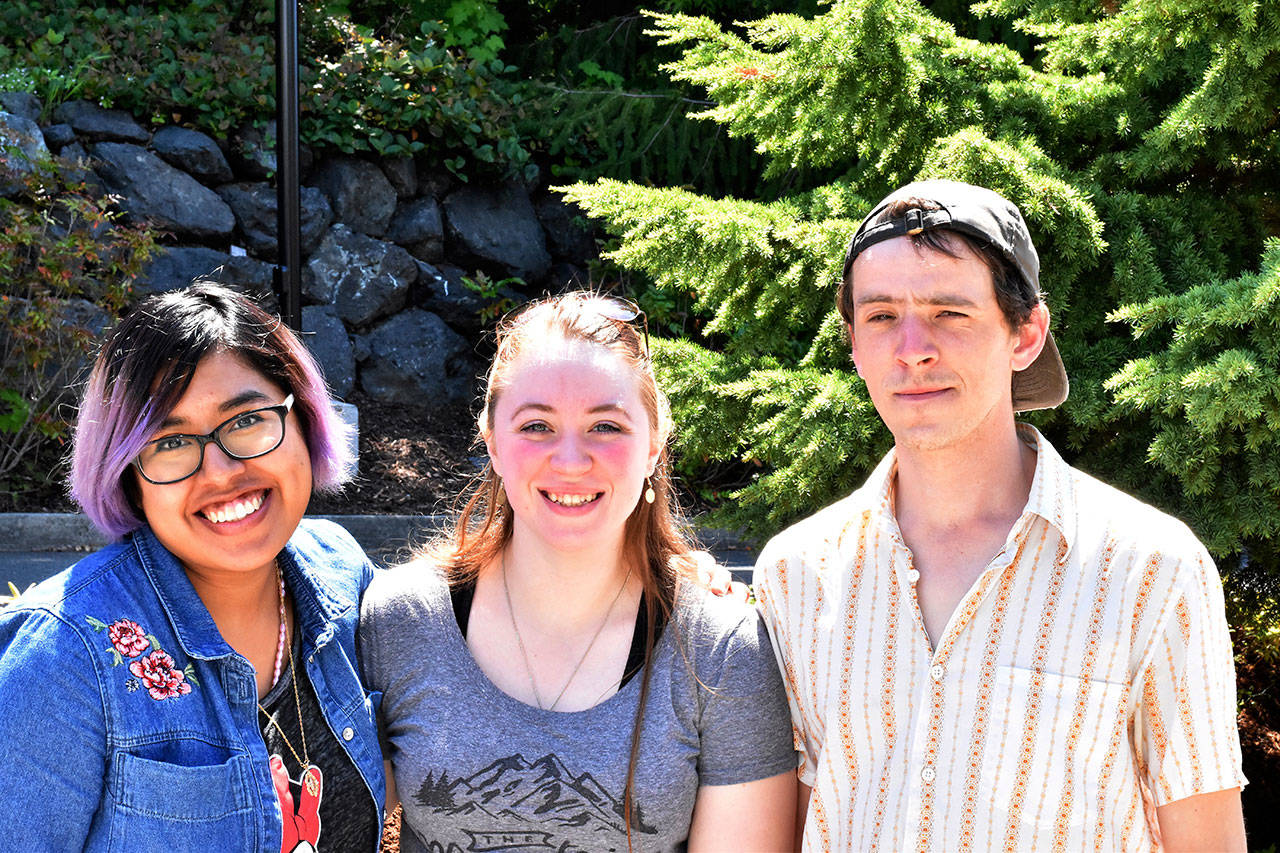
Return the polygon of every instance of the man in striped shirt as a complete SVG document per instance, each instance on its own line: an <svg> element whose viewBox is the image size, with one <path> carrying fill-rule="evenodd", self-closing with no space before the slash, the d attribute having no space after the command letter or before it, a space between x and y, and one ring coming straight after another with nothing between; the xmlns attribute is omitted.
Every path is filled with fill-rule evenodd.
<svg viewBox="0 0 1280 853"><path fill-rule="evenodd" d="M1015 412L1056 406L1067 397L1067 381L1039 290L1039 259L1018 208L989 190L945 180L905 186L880 203L857 230L847 255L837 303L851 335L853 360L896 444L860 490L772 539L756 565L756 590L787 683L800 762L803 850L1245 850L1239 791L1244 784L1235 719L1234 671L1218 573L1207 552L1184 524L1066 465L1038 431L1015 423Z"/></svg>

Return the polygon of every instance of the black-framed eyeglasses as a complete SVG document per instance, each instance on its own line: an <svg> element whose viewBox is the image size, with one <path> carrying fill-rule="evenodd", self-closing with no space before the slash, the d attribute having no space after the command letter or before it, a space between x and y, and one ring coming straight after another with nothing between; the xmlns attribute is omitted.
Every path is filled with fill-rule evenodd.
<svg viewBox="0 0 1280 853"><path fill-rule="evenodd" d="M193 476L202 466L206 444L215 443L228 457L239 460L248 460L268 454L282 445L285 434L285 419L294 402L294 395L290 394L281 404L251 410L234 415L205 435L185 434L167 435L146 443L133 463L143 478L155 485L172 484Z"/></svg>
<svg viewBox="0 0 1280 853"><path fill-rule="evenodd" d="M608 318L626 323L630 323L639 318L641 322L646 357L651 357L646 314L636 303L618 296L602 294L594 298L590 304L602 315Z"/></svg>

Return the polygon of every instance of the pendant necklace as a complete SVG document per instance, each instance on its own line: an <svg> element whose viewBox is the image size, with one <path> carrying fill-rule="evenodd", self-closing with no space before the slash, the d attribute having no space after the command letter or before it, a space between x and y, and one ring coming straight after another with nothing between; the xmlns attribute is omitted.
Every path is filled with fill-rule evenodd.
<svg viewBox="0 0 1280 853"><path fill-rule="evenodd" d="M535 702L540 710L553 711L574 679L609 619L631 576L630 566L623 581L597 629L558 694L549 706L544 705L534 679L532 666L520 633L515 617L507 577L504 553L501 564L504 591L509 615Z"/></svg>
<svg viewBox="0 0 1280 853"><path fill-rule="evenodd" d="M310 762L301 706L294 657L291 647L288 659L302 750L300 755L275 717L258 701L258 709L276 729L300 769L300 777L296 781L301 789L300 800L295 806L289 784L295 781L289 777L282 756L276 752L270 756L270 770L284 821L282 853L294 850L303 842L309 842L313 850L318 845L320 826L319 810L323 778L320 768ZM273 687L279 678L287 629L285 618L283 577L277 560L276 565L280 595L279 613L281 622L280 643L277 654Z"/></svg>

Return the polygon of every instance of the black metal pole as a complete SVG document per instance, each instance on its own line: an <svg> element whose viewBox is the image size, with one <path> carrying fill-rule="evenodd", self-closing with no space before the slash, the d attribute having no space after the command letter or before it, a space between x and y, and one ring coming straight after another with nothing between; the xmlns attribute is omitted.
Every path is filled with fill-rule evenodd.
<svg viewBox="0 0 1280 853"><path fill-rule="evenodd" d="M300 178L299 167L298 34L297 0L276 0L277 34L276 66L277 96L277 138L278 258L275 273L277 291L281 301L281 314L288 326L297 331L301 330Z"/></svg>

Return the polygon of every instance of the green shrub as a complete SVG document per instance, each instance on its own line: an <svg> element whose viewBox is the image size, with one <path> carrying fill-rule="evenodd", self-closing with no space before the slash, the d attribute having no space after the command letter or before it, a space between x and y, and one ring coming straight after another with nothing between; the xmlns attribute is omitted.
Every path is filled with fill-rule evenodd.
<svg viewBox="0 0 1280 853"><path fill-rule="evenodd" d="M154 124L184 123L223 138L237 128L275 116L274 24L271 4L240 4L238 11L213 0L120 7L62 0L51 5L45 0L14 0L0 5L0 43L12 46L0 56L0 69L25 75L29 85L51 105L77 95L126 110ZM430 152L457 174L526 174L530 155L513 128L520 115L520 97L506 80L513 70L491 56L484 61L448 47L438 23L425 22L403 35L375 36L372 30L324 13L323 6L303 4L300 14L301 139L320 149L395 155Z"/></svg>
<svg viewBox="0 0 1280 853"><path fill-rule="evenodd" d="M331 19L326 25L341 38L344 47L336 59L323 65L309 85L301 131L303 139L314 144L347 152L366 150L389 156L429 152L465 181L468 166L491 172L500 168L532 178L528 153L511 127L520 114L518 96L495 89L493 83L511 70L499 61L462 60L443 46L433 25L423 24L420 35L406 41L382 40L353 25Z"/></svg>
<svg viewBox="0 0 1280 853"><path fill-rule="evenodd" d="M673 83L660 70L660 63L675 53L656 46L643 35L644 19L633 13L592 20L593 8L567 19L556 13L576 4L550 3L546 15L507 9L508 19L519 21L513 28L531 34L508 47L507 56L525 72L528 121L520 127L556 179L566 181L607 177L653 185L690 186L715 196L758 190L765 161L746 140L733 139L720 127L687 119L709 104L693 87Z"/></svg>
<svg viewBox="0 0 1280 853"><path fill-rule="evenodd" d="M119 224L107 198L92 197L70 179L64 166L46 161L25 181L25 197L0 200L0 276L6 284L0 298L0 483L17 474L43 481L51 472L30 470L41 449L64 442L69 432L69 389L87 365L99 331L94 317L110 322L124 306L134 280L154 250L154 235L147 229Z"/></svg>

